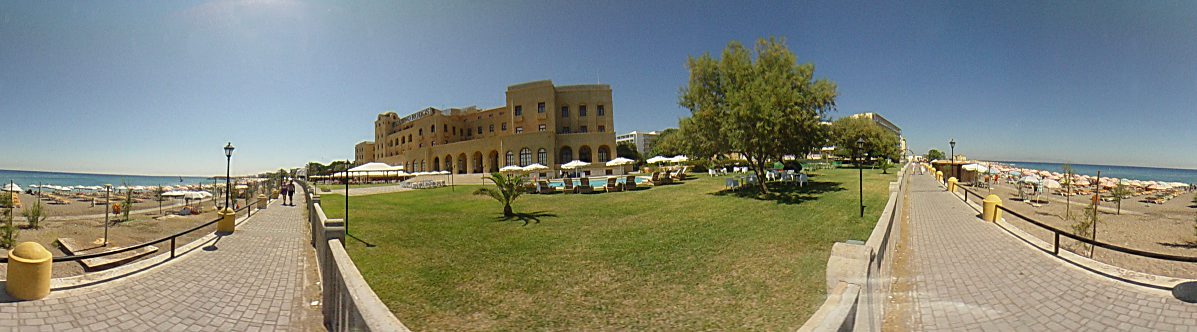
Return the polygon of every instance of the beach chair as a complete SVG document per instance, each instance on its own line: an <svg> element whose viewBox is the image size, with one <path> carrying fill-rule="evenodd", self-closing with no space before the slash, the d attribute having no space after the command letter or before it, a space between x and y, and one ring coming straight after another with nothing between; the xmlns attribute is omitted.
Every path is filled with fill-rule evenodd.
<svg viewBox="0 0 1197 332"><path fill-rule="evenodd" d="M664 185L668 183L668 176L662 176L660 172L653 172L650 179L650 183L654 186Z"/></svg>
<svg viewBox="0 0 1197 332"><path fill-rule="evenodd" d="M572 179L570 178L564 178L563 181L563 189L565 193L576 193L577 190L573 183Z"/></svg>
<svg viewBox="0 0 1197 332"><path fill-rule="evenodd" d="M628 191L635 190L637 187L636 181L636 177L632 175L629 175L625 177L625 181L622 185L623 187L623 191Z"/></svg>
<svg viewBox="0 0 1197 332"><path fill-rule="evenodd" d="M604 187L605 192L619 191L623 190L622 189L617 181L618 179L614 177L611 177L607 179L606 184Z"/></svg>
<svg viewBox="0 0 1197 332"><path fill-rule="evenodd" d="M588 194L594 192L594 188L590 185L588 177L583 177L579 179L581 183L577 187L577 192L583 194Z"/></svg>
<svg viewBox="0 0 1197 332"><path fill-rule="evenodd" d="M681 169L676 171L671 177L673 179L680 182L680 181L684 181L686 178L686 172L688 171L689 167L690 166L683 166Z"/></svg>
<svg viewBox="0 0 1197 332"><path fill-rule="evenodd" d="M549 182L546 180L539 180L535 183L536 189L536 194L549 194L554 193L556 189L550 186Z"/></svg>
<svg viewBox="0 0 1197 332"><path fill-rule="evenodd" d="M737 180L732 178L727 178L725 181L725 189L735 189L739 187Z"/></svg>

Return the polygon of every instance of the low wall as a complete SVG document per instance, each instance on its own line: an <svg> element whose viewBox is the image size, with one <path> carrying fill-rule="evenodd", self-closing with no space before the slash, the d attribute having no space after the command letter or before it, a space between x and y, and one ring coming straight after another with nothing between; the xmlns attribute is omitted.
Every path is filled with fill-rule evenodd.
<svg viewBox="0 0 1197 332"><path fill-rule="evenodd" d="M320 197L307 182L298 181L305 192L313 245L316 252L317 262L321 276L322 294L322 309L325 327L332 331L409 331L378 297L366 282L344 248L345 227L342 219L328 219L320 206Z"/></svg>
<svg viewBox="0 0 1197 332"><path fill-rule="evenodd" d="M900 170L898 182L891 183L889 198L868 240L864 244L857 241L840 242L833 245L827 268L828 297L816 312L797 331L880 331L886 303L890 294L892 283L891 278L894 244L900 232L901 219L904 214L904 195L912 164L907 164Z"/></svg>

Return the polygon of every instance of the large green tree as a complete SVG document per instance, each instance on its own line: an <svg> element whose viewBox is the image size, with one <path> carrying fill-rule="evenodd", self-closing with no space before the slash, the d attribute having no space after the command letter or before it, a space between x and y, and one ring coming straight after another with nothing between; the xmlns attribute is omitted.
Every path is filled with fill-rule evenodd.
<svg viewBox="0 0 1197 332"><path fill-rule="evenodd" d="M947 158L946 157L945 155L942 151L935 149L930 149L926 155L925 154L925 158L929 161L939 160L943 160Z"/></svg>
<svg viewBox="0 0 1197 332"><path fill-rule="evenodd" d="M688 59L687 64L690 74L689 83L680 90L679 104L691 110L691 116L681 121L679 130L689 145L695 145L714 154L738 153L747 160L759 178L763 179L767 163L785 155L802 155L824 143L820 121L835 107L836 85L827 79L814 79L814 64L798 64L796 57L785 45L784 40L770 38L759 40L752 50L732 40L718 60L706 54ZM757 182L762 193L769 192L763 180Z"/></svg>
<svg viewBox="0 0 1197 332"><path fill-rule="evenodd" d="M892 160L897 160L900 156L899 139L897 135L885 129L870 119L864 118L845 117L838 119L832 123L831 128L832 143L836 144L836 154L848 158L863 158L866 152L868 156ZM864 140L863 149L857 148L857 142L860 138Z"/></svg>

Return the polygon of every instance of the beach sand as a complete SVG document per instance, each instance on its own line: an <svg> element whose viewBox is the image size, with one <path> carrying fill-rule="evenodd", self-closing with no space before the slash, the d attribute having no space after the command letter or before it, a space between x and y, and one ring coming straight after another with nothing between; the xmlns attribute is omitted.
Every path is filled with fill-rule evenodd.
<svg viewBox="0 0 1197 332"><path fill-rule="evenodd" d="M1117 214L1117 202L1101 202L1098 215L1097 240L1120 246L1152 252L1188 256L1197 256L1197 235L1194 228L1197 209L1192 202L1194 193L1189 192L1160 205L1141 202L1142 197L1124 199L1121 206L1121 214ZM1049 202L1038 207L1015 199L1018 190L1012 185L1003 183L996 186L993 190L969 187L971 191L984 195L991 193L998 194L1005 207L1043 223L1070 232L1073 222L1064 219L1067 204L1064 196L1054 195L1040 195ZM1094 259L1109 264L1137 271L1166 276L1197 279L1197 264L1165 261L1140 257L1099 248L1094 253ZM1013 216L1005 215L1005 219L1012 224L1050 244L1054 239L1053 233ZM1089 197L1071 196L1071 214L1079 217L1090 202ZM1081 249L1075 241L1062 237L1061 248L1072 248L1073 252L1088 254L1088 249ZM970 197L970 200L980 204L980 199Z"/></svg>

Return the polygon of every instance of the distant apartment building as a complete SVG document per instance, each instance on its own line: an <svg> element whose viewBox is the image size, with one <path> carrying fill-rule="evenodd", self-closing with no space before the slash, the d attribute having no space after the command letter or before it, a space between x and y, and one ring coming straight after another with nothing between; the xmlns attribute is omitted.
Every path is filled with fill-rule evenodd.
<svg viewBox="0 0 1197 332"><path fill-rule="evenodd" d="M555 170L562 164L575 160L591 162L598 166L616 156L611 86L603 84L556 86L549 80L512 85L507 88L505 106L487 109L472 107L444 109L428 108L403 117L391 112L379 114L375 122L375 139L355 146L358 163L379 162L402 166L409 172L448 170L459 174L497 172L502 166L539 163Z"/></svg>
<svg viewBox="0 0 1197 332"><path fill-rule="evenodd" d="M375 145L374 141L364 141L355 145L355 155L354 166L359 166L364 164L374 159L375 151Z"/></svg>
<svg viewBox="0 0 1197 332"><path fill-rule="evenodd" d="M904 153L907 149L906 140L902 134L902 130L887 119L876 113L860 113L851 115L852 118L866 118L871 120L882 127L898 136L900 147L900 151Z"/></svg>
<svg viewBox="0 0 1197 332"><path fill-rule="evenodd" d="M622 144L626 143L634 146L636 151L642 155L651 153L653 147L660 133L656 131L647 132L633 131L632 132L619 135L616 138L616 144Z"/></svg>

